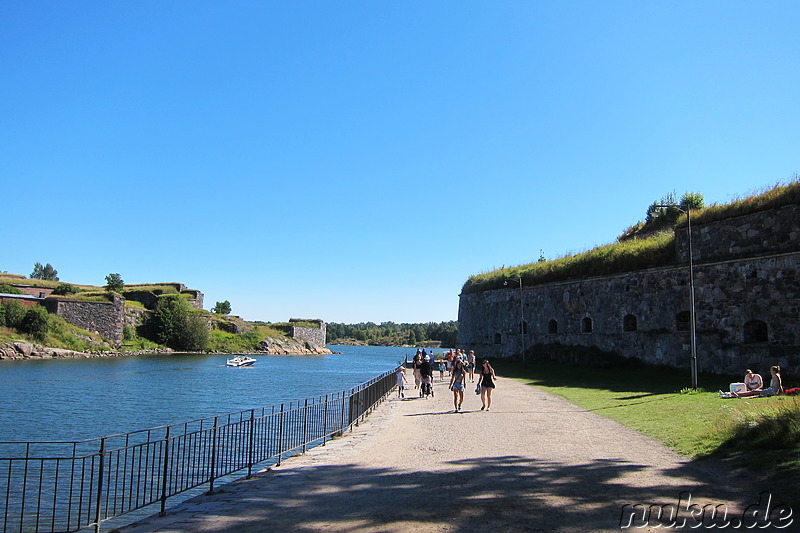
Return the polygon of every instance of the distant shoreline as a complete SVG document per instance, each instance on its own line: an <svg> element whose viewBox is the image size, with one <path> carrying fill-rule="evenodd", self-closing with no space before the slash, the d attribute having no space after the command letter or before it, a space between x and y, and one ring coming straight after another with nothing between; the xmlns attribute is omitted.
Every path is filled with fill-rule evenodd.
<svg viewBox="0 0 800 533"><path fill-rule="evenodd" d="M9 360L52 359L115 357L121 357L145 355L172 354L219 355L228 355L241 354L258 356L279 355L322 355L321 353L308 350L295 353L270 353L266 351L218 351L220 350L194 352L178 351L168 348L144 350L120 351L116 350L83 352L58 348L46 347L22 341L0 343L0 361ZM328 350L329 353L334 353Z"/></svg>

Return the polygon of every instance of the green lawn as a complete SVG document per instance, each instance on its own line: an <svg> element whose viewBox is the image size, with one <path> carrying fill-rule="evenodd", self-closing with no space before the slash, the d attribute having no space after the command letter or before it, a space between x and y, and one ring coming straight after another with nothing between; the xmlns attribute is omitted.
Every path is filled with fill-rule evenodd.
<svg viewBox="0 0 800 533"><path fill-rule="evenodd" d="M692 458L699 458L710 455L735 458L737 462L750 468L781 469L784 474L800 472L800 400L797 396L747 399L721 399L716 391L728 389L728 383L734 379L740 381L742 377L700 375L698 381L703 390L693 391L687 388L690 383L689 371L630 365L613 368L598 368L541 362L531 363L524 367L518 363L498 360L493 363L500 375L512 377L562 397L582 407L609 418L658 440L677 452Z"/></svg>

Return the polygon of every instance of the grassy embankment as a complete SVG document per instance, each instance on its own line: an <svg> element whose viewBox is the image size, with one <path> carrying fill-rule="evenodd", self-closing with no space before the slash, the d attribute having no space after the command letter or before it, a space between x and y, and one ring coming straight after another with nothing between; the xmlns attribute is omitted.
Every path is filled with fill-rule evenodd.
<svg viewBox="0 0 800 533"><path fill-rule="evenodd" d="M741 381L742 376L700 375L699 383L707 388L694 391L686 388L690 380L689 371L632 364L621 368L605 368L579 367L547 362L537 362L524 367L517 362L498 360L494 364L499 374L514 378L560 396L588 410L609 418L659 441L679 453L694 459L708 457L729 458L737 465L752 470L757 475L776 476L785 480L800 474L800 396L741 399L721 399L716 390L727 390L730 381ZM793 387L799 383L787 380L784 386Z"/></svg>
<svg viewBox="0 0 800 533"><path fill-rule="evenodd" d="M263 338L283 338L287 334L280 329L280 325L269 325L261 323L249 323L235 317L224 315L218 315L202 309L191 309L192 313L203 315L210 325L209 343L205 350L214 351L243 352L255 352ZM13 328L0 326L0 342L24 341L54 348L60 348L83 352L117 350L98 335L68 323L61 316L49 315L47 332L44 339L38 339ZM126 326L124 332L124 338L118 349L124 351L158 350L166 347L141 335L142 331ZM57 297L65 299L84 301L109 302L112 295L101 287L86 285L73 285L77 292ZM177 282L168 284L148 284L126 285L123 291L123 296L129 291L151 291L154 295L179 294L188 299L193 297L196 292L191 290L179 291ZM65 282L33 279L11 274L0 274L0 284L24 284L30 286L54 289ZM144 310L144 305L137 301L126 300L125 306ZM318 327L318 324L298 322L291 325L310 327ZM233 323L241 333L229 333Z"/></svg>
<svg viewBox="0 0 800 533"><path fill-rule="evenodd" d="M618 242L598 247L582 253L569 254L557 259L497 269L470 276L462 288L463 294L479 293L484 291L507 288L504 284L508 279L521 277L525 287L547 283L630 272L651 268L673 265L676 261L674 239L675 228L686 228L687 220L686 215L680 215L674 228L670 220L654 219L647 223L639 223L629 228L618 238ZM787 184L777 184L770 188L733 201L727 204L714 204L702 209L692 210L692 226L800 203L800 177L794 176Z"/></svg>

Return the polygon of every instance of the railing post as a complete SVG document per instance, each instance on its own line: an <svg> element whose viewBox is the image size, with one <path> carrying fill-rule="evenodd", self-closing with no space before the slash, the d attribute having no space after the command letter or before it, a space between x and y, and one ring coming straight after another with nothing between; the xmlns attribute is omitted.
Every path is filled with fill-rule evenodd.
<svg viewBox="0 0 800 533"><path fill-rule="evenodd" d="M212 442L211 456L210 475L210 485L209 489L208 494L213 494L213 489L215 477L216 465L216 455L218 427L218 416L214 416L214 420Z"/></svg>
<svg viewBox="0 0 800 533"><path fill-rule="evenodd" d="M282 403L280 407L279 424L278 447L278 460L276 466L280 466L283 452L283 437L284 415L284 404Z"/></svg>
<svg viewBox="0 0 800 533"><path fill-rule="evenodd" d="M253 458L254 450L253 451L254 443L254 409L252 409L251 412L249 432L248 455L248 471L247 478L250 478L252 475Z"/></svg>
<svg viewBox="0 0 800 533"><path fill-rule="evenodd" d="M322 430L323 441L322 445L325 446L326 444L327 428L328 410L328 406L329 396L327 393L325 396L324 410L323 431Z"/></svg>
<svg viewBox="0 0 800 533"><path fill-rule="evenodd" d="M160 509L160 516L164 516L166 512L166 504L168 483L167 481L169 469L169 452L170 434L171 426L167 426L164 441L163 461L162 478L161 504Z"/></svg>
<svg viewBox="0 0 800 533"><path fill-rule="evenodd" d="M307 449L308 433L307 429L308 427L308 398L306 398L304 402L303 418L304 422L303 427L303 452L301 453L306 453Z"/></svg>
<svg viewBox="0 0 800 533"><path fill-rule="evenodd" d="M342 391L341 394L341 413L340 432L343 434L345 430L345 391Z"/></svg>
<svg viewBox="0 0 800 533"><path fill-rule="evenodd" d="M97 494L95 516L95 533L100 533L101 512L103 485L103 474L105 459L105 446L106 438L104 437L100 439L99 461L98 468L98 475Z"/></svg>

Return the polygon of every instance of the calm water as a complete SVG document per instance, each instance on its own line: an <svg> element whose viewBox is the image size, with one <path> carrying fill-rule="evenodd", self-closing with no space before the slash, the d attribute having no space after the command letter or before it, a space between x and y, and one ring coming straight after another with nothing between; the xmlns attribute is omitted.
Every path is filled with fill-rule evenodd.
<svg viewBox="0 0 800 533"><path fill-rule="evenodd" d="M411 357L416 350L409 348L329 346L333 350L343 353L323 356L260 356L253 367L235 368L225 367L226 355L164 355L58 360L1 361L0 369L0 441L80 440L181 422L345 390L393 368L407 355Z"/></svg>

